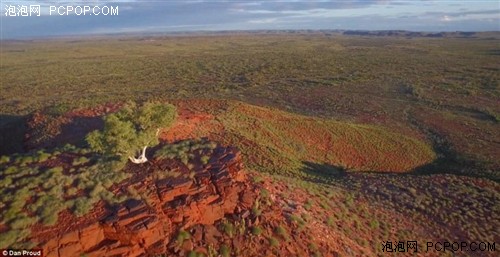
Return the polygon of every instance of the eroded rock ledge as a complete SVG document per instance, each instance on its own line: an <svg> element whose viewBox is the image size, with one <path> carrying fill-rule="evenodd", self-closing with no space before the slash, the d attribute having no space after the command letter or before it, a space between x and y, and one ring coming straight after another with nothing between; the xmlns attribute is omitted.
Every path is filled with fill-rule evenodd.
<svg viewBox="0 0 500 257"><path fill-rule="evenodd" d="M168 251L167 246L178 231L198 224L209 225L229 214L246 214L254 202L256 194L247 181L243 168L241 154L235 147L219 147L215 149L207 165L197 165L191 177L180 176L161 179L155 178L154 174L176 170L181 173L186 167L172 160L154 160L151 164L136 166L140 173L126 186L133 186L142 196L141 200L131 199L117 207L110 213L103 213L103 218L99 222L86 226L73 229L41 243L45 256L79 256L84 253L88 256L139 256L160 254Z"/></svg>

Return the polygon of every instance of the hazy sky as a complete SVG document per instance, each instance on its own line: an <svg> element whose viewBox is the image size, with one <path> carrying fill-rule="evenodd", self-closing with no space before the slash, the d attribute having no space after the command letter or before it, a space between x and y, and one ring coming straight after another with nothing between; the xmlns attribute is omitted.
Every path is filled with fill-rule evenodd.
<svg viewBox="0 0 500 257"><path fill-rule="evenodd" d="M1 0L1 39L10 39L32 37L134 32L158 32L208 30L286 29L343 29L376 30L449 31L500 31L500 0L477 0L471 1L451 0L348 0L326 1L164 1L131 0L110 2L98 0L61 1ZM40 17L34 9L30 16L19 16L28 14L30 5L40 5ZM118 7L118 15L111 15L111 9ZM88 6L88 11L83 15L84 6ZM75 9L68 16L66 10ZM29 9L23 13L23 5ZM102 13L110 12L107 16Z"/></svg>

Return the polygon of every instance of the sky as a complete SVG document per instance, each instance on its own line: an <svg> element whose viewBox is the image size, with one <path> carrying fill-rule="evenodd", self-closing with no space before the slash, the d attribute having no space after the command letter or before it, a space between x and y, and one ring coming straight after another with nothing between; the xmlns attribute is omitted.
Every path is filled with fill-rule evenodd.
<svg viewBox="0 0 500 257"><path fill-rule="evenodd" d="M345 30L400 30L436 32L441 31L500 31L500 0L475 0L471 1L453 0L348 0L326 1L220 1L200 0L196 1L126 0L119 1L85 0L71 1L1 0L1 39L18 39L42 37L126 33L146 33L188 31L253 30L322 29Z"/></svg>

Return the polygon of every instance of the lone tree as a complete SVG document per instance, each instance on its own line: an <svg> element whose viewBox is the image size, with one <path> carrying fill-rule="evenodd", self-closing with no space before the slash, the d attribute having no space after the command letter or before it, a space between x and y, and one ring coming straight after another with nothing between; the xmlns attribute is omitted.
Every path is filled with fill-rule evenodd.
<svg viewBox="0 0 500 257"><path fill-rule="evenodd" d="M116 113L108 115L104 118L104 129L101 131L96 130L87 135L86 140L92 150L108 156L117 156L124 161L126 157L133 163L138 164L147 162L146 153L147 147L155 146L159 143L158 136L160 129L170 127L178 116L174 105L147 102L139 106L133 102L128 102L121 110Z"/></svg>

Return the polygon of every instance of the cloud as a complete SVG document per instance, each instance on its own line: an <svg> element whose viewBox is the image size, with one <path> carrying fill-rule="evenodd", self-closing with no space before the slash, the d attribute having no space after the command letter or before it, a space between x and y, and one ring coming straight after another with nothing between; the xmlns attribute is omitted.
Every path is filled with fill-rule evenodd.
<svg viewBox="0 0 500 257"><path fill-rule="evenodd" d="M453 17L463 17L471 15L491 14L492 14L500 16L500 6L499 9L493 10L489 10L471 11L465 11L453 13L448 14Z"/></svg>
<svg viewBox="0 0 500 257"><path fill-rule="evenodd" d="M249 23L260 24L275 23L277 20L277 18L265 18L267 19L262 19L248 20L247 22Z"/></svg>
<svg viewBox="0 0 500 257"><path fill-rule="evenodd" d="M451 20L451 18L447 15L443 15L445 16L441 16L443 17L439 20L446 22L452 21Z"/></svg>
<svg viewBox="0 0 500 257"><path fill-rule="evenodd" d="M448 2L440 1L370 0L314 1L170 1L129 1L79 0L78 2L68 1L30 1L45 4L56 3L64 5L78 5L76 4L119 6L119 16L52 16L46 15L42 17L2 17L1 38L12 38L64 35L76 35L92 33L151 32L163 32L185 30L280 29L376 29L437 30L500 30L498 25L500 15L498 4L491 2L482 2L472 6L464 2L456 7L450 7ZM3 4L22 1L2 0ZM447 25L443 27L436 26L437 23Z"/></svg>
<svg viewBox="0 0 500 257"><path fill-rule="evenodd" d="M234 7L238 7L246 12L253 13L292 13L295 11L299 11L301 12L316 9L331 9L335 10L344 9L349 9L362 8L376 4L387 3L391 1L371 0L346 0L341 1L266 1L258 2L258 4L242 4L238 3L234 4Z"/></svg>

